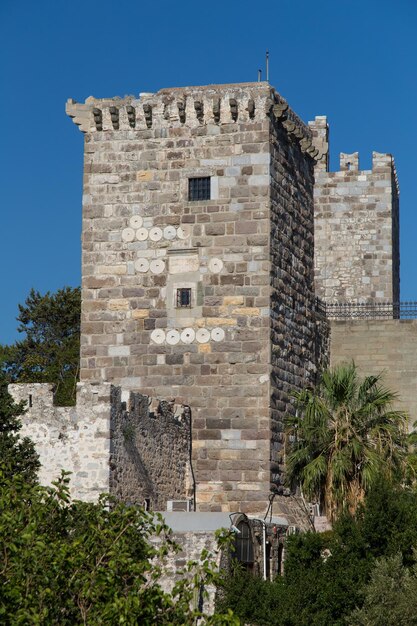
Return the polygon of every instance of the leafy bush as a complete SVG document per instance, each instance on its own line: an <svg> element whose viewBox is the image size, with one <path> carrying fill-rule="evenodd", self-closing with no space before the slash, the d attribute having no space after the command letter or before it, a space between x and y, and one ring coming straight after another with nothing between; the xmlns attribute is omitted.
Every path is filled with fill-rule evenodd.
<svg viewBox="0 0 417 626"><path fill-rule="evenodd" d="M12 476L0 468L0 551L1 555L0 582L2 591L0 599L0 622L5 625L12 624L72 625L77 624L138 624L149 625L195 624L200 617L199 624L238 625L239 621L231 613L209 617L201 615L193 600L200 587L215 582L216 574L209 556L204 554L201 563L191 564L170 593L164 591L160 583L163 558L170 550L175 549L167 528L160 519L136 507L114 504L105 496L96 504L71 501L68 488L68 478L64 473L51 489L27 483L21 475ZM156 548L151 541L151 536L162 535L163 541Z"/></svg>
<svg viewBox="0 0 417 626"><path fill-rule="evenodd" d="M230 608L246 623L261 626L342 626L350 614L361 608L372 590L368 586L378 559L386 558L390 559L400 555L405 567L412 566L415 561L413 546L417 546L417 495L415 491L409 490L381 481L370 491L364 505L360 506L355 516L345 514L336 522L332 531L323 534L311 533L290 536L287 540L284 576L272 582L265 582L237 569L232 574L223 578L223 592L219 604L220 609ZM374 624L370 622L350 622L354 624Z"/></svg>
<svg viewBox="0 0 417 626"><path fill-rule="evenodd" d="M19 418L24 412L24 403L15 403L7 389L7 381L4 375L0 374L0 459L3 464L4 470L10 477L18 473L27 482L34 483L37 479L37 471L40 465L38 455L32 442L28 437L21 438L19 432L21 428L21 423Z"/></svg>

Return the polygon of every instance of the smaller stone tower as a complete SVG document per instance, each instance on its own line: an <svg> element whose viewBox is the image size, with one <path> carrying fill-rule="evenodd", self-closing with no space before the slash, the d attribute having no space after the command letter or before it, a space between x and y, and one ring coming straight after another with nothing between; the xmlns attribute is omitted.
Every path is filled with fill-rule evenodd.
<svg viewBox="0 0 417 626"><path fill-rule="evenodd" d="M340 155L340 171L328 172L328 159L318 162L315 169L315 277L316 295L328 302L351 302L356 303L379 302L399 302L399 190L394 161L391 155L373 152L372 170L359 170L358 153ZM326 117L316 117L314 122L308 123L315 137L315 143L326 145L328 141L328 128Z"/></svg>

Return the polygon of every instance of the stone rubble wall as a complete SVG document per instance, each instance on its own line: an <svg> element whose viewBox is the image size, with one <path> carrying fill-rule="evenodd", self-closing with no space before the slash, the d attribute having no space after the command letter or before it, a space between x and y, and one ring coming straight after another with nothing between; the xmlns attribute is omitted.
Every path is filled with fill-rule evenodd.
<svg viewBox="0 0 417 626"><path fill-rule="evenodd" d="M53 405L52 385L46 384L12 384L8 389L16 401L25 400L28 408L22 419L22 436L28 436L35 444L41 463L39 478L41 484L49 485L59 477L62 469L72 473L70 485L72 497L87 501L96 501L101 493L110 493L120 500L142 504L148 498L150 509L166 510L169 499L192 499L194 488L190 463L190 409L168 401L152 399L140 394L131 394L107 383L99 384L79 383L77 390L77 405L73 407L57 407Z"/></svg>
<svg viewBox="0 0 417 626"><path fill-rule="evenodd" d="M399 288L399 191L394 162L391 155L373 152L372 170L360 170L358 153L340 155L340 171L330 173L324 159L316 164L314 194L315 201L315 272L316 296L330 302L340 302L399 301ZM315 145L325 145L328 140L328 130L326 117L317 117L315 121L309 123L313 133Z"/></svg>
<svg viewBox="0 0 417 626"><path fill-rule="evenodd" d="M189 407L180 406L170 402L153 400L138 393L131 393L127 403L121 401L122 393L120 388L112 387L112 421L110 493L123 501L142 505L146 499L151 510L167 510L167 500L193 500L194 488L190 464L191 446L191 412Z"/></svg>
<svg viewBox="0 0 417 626"><path fill-rule="evenodd" d="M416 357L417 351L417 320L387 320L339 321L331 321L331 366L354 361L362 375L383 374L383 385L398 394L397 408L407 411L409 415L409 425L410 431L417 418L417 397L416 393L417 365Z"/></svg>
<svg viewBox="0 0 417 626"><path fill-rule="evenodd" d="M183 532L173 532L171 538L180 548L179 552L167 556L163 563L162 574L159 583L165 592L171 593L176 582L182 578L182 573L189 561L199 562L202 551L206 550L211 554L215 564L220 567L221 554L217 550L217 543L215 532L209 531L187 531ZM200 596L196 600L199 609L210 615L214 614L215 610L216 590L213 585L201 590ZM152 540L153 545L158 548L163 539L162 537L153 537Z"/></svg>
<svg viewBox="0 0 417 626"><path fill-rule="evenodd" d="M89 501L96 501L100 493L109 493L110 422L111 385L107 383L97 385L79 384L77 391L77 407L57 407L53 405L52 384L9 384L9 391L16 401L27 401L27 411L22 417L22 436L27 436L33 441L40 456L41 466L39 473L40 484L49 485L60 476L62 469L72 472L70 485L71 493L74 498Z"/></svg>
<svg viewBox="0 0 417 626"><path fill-rule="evenodd" d="M320 372L329 367L330 363L331 340L330 333L330 323L326 316L318 310L316 308L315 346L315 353L316 375L314 382L315 383Z"/></svg>

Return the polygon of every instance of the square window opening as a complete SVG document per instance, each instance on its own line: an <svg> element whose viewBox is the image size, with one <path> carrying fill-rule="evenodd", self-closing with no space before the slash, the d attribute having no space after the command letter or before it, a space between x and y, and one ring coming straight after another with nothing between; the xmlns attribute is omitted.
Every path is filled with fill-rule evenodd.
<svg viewBox="0 0 417 626"><path fill-rule="evenodd" d="M209 200L211 197L211 177L200 177L198 178L189 178L189 201L200 201Z"/></svg>
<svg viewBox="0 0 417 626"><path fill-rule="evenodd" d="M191 308L192 300L192 292L191 288L178 288L176 296L176 304L177 308Z"/></svg>

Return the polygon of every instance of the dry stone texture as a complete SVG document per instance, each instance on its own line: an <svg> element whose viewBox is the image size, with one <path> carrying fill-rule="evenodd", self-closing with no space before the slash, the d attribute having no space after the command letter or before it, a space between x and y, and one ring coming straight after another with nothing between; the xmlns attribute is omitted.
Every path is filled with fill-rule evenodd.
<svg viewBox="0 0 417 626"><path fill-rule="evenodd" d="M112 436L110 466L110 492L122 501L141 504L146 503L153 510L166 510L168 500L184 500L193 497L192 475L190 471L191 433L191 416L189 407L180 406L164 401L159 402L137 393L130 393L128 403L121 401L122 393L120 388L112 387Z"/></svg>
<svg viewBox="0 0 417 626"><path fill-rule="evenodd" d="M315 269L316 295L328 301L355 302L399 302L399 191L394 162L391 155L373 152L372 170L359 170L358 153L340 155L340 171L330 173L323 160L316 165L314 194L315 202ZM328 138L326 117L319 117L309 124L315 136L315 142L326 145Z"/></svg>
<svg viewBox="0 0 417 626"><path fill-rule="evenodd" d="M77 393L77 405L73 407L57 407L52 404L53 397L50 384L15 384L8 387L16 401L25 400L29 408L22 418L22 433L32 439L40 456L41 466L39 477L41 484L49 485L59 477L62 469L72 473L70 485L72 495L77 498L95 502L101 493L110 493L122 501L144 504L146 499L153 510L166 510L168 500L184 500L193 496L192 472L190 464L190 409L170 402L161 401L115 387L109 383L99 384L79 383Z"/></svg>
<svg viewBox="0 0 417 626"><path fill-rule="evenodd" d="M30 437L35 444L41 463L39 478L41 484L49 485L60 476L62 469L72 472L70 487L73 497L88 501L96 501L100 493L109 492L110 421L111 384L77 385L77 407L57 407L53 405L52 385L46 384L14 384L9 386L9 391L17 401L25 400L28 408L22 419L22 435Z"/></svg>

